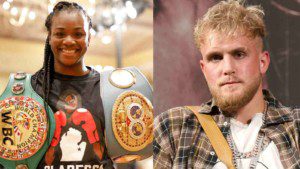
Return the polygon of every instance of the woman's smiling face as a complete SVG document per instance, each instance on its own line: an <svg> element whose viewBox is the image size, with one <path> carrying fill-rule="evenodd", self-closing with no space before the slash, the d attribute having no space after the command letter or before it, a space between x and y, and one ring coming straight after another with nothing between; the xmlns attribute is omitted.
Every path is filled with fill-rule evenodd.
<svg viewBox="0 0 300 169"><path fill-rule="evenodd" d="M81 12L77 10L73 10L71 11L62 11L57 14L52 18L52 22L50 36L50 40L49 40L54 56L55 63L55 67L71 67L78 64L82 64L84 55L86 53L89 42L90 37L89 28L89 24L86 16Z"/></svg>

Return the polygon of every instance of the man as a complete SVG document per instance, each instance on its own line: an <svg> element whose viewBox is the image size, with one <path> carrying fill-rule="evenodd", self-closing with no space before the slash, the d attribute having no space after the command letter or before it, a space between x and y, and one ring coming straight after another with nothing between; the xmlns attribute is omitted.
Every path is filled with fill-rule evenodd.
<svg viewBox="0 0 300 169"><path fill-rule="evenodd" d="M245 6L234 0L220 2L211 8L198 22L194 30L195 41L203 57L200 61L200 66L212 95L212 100L204 104L198 109L198 113L211 115L225 138L232 152L234 168L270 168L274 169L291 168L300 168L300 152L299 148L300 130L300 110L284 107L268 90L263 90L262 79L268 68L270 61L269 53L263 50L263 39L266 34L265 25L263 20L264 12L257 6ZM190 109L183 107L171 109L161 114L155 119L154 142L154 168L228 168L217 156L211 143L195 115ZM217 145L221 147L226 145Z"/></svg>

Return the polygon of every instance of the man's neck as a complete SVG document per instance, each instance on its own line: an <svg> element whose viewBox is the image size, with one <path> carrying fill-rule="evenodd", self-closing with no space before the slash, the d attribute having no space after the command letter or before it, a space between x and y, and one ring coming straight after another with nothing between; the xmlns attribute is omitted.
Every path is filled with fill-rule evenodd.
<svg viewBox="0 0 300 169"><path fill-rule="evenodd" d="M262 87L259 87L258 91L257 92L254 96L250 102L243 107L241 108L237 111L237 115L235 117L236 120L241 122L245 124L246 124L250 123L252 118L254 117L256 113L264 113L265 107L266 106L265 104L264 97L262 91Z"/></svg>

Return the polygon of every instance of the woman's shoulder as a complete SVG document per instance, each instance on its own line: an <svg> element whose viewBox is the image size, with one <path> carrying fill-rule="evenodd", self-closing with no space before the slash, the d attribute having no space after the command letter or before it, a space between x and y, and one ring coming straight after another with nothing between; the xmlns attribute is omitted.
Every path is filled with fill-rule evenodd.
<svg viewBox="0 0 300 169"><path fill-rule="evenodd" d="M100 72L95 69L95 68L87 66L87 67L90 71L90 74L93 76L100 76Z"/></svg>

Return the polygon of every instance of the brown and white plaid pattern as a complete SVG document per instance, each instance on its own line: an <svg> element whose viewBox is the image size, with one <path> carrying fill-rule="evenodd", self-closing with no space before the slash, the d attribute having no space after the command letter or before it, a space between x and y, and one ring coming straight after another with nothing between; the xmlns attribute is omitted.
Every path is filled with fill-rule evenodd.
<svg viewBox="0 0 300 169"><path fill-rule="evenodd" d="M195 168L199 169L208 168L212 168L217 162L218 158L193 112L186 108L182 107L178 107L169 110L156 117L154 123L155 124L154 135L155 139L153 144L154 156L154 169L158 169L171 168L175 169L180 168ZM266 133L267 139L274 142L280 154L280 159L285 169L300 169L300 152L299 148L300 130L300 109L294 109L284 106L274 98L272 94L266 90L262 91L268 104L268 109L266 113L265 123L262 127L260 132ZM211 114L225 137L226 137L230 127L230 118L220 113L219 108L211 101L202 105L199 111L201 113L207 113Z"/></svg>

